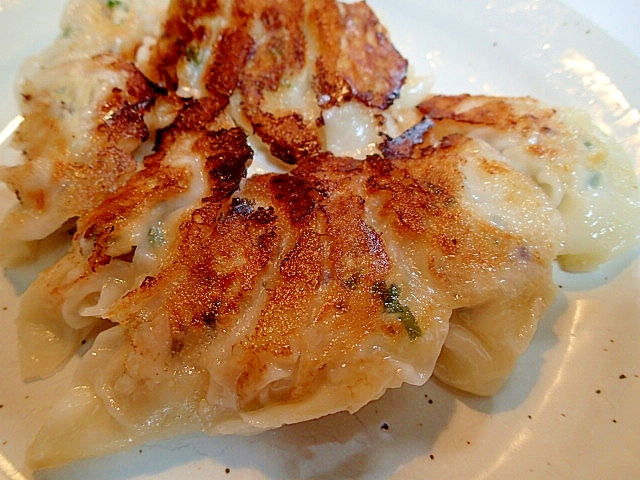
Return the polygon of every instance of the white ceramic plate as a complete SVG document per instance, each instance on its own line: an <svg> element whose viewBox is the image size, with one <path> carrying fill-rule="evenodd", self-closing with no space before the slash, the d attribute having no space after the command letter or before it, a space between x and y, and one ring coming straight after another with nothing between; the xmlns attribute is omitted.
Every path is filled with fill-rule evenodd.
<svg viewBox="0 0 640 480"><path fill-rule="evenodd" d="M39 479L249 479L340 478L455 479L640 478L640 257L637 249L590 275L556 274L562 292L504 390L493 399L480 399L458 394L432 382L421 388L409 387L391 391L355 415L340 414L248 438L193 436L144 446L128 452L79 462L35 475ZM533 95L549 102L586 108L604 129L616 136L636 159L640 159L640 88L640 60L576 13L552 1L512 0L443 2L439 0L370 0L389 28L396 45L411 60L417 73L436 75L435 91ZM0 276L0 476L16 479L32 478L23 465L26 444L37 429L48 405L64 387L70 371L49 381L23 384L18 375L13 317L16 310L15 288L21 289L30 272L7 272L10 281ZM63 0L0 0L0 125L6 125L17 112L11 89L17 68L24 57L40 50L54 38Z"/></svg>

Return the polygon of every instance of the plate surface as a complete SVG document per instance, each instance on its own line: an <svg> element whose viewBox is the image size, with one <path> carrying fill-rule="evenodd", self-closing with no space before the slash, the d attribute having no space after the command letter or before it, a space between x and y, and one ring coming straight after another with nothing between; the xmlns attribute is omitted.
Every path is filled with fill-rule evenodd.
<svg viewBox="0 0 640 480"><path fill-rule="evenodd" d="M354 415L340 414L251 437L210 438L197 435L144 446L128 452L77 462L59 469L37 473L36 479L247 479L342 478L453 479L640 478L640 261L639 248L588 275L556 274L561 293L504 390L492 399L480 399L456 393L432 381L423 387L405 387L389 392ZM553 1L515 0L444 2L437 0L369 0L391 32L395 44L410 61L416 73L435 76L435 92L458 93L462 92L534 96L553 104L576 106L588 110L603 129L618 138L640 165L640 88L640 59L573 11ZM33 273L19 270L0 277L0 475L13 480L33 477L24 467L25 446L36 431L50 402L64 389L73 365L53 380L23 384L18 375L14 321L18 293ZM18 113L12 89L18 66L27 55L37 53L55 38L63 0L0 0L0 125L6 125ZM0 159L10 156L7 146L1 146Z"/></svg>

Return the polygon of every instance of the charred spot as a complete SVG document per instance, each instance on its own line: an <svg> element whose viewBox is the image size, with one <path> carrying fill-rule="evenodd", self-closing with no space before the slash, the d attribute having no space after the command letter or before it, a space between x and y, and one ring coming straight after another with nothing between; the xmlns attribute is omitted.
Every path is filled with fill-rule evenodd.
<svg viewBox="0 0 640 480"><path fill-rule="evenodd" d="M269 231L259 235L254 243L254 247L261 249L266 249L270 248L273 244L277 237L276 233L273 231Z"/></svg>
<svg viewBox="0 0 640 480"><path fill-rule="evenodd" d="M316 204L314 197L314 191L305 181L297 177L288 175L273 176L270 180L270 186L276 200L282 205L282 209L288 216L291 221L295 223L301 222L315 210Z"/></svg>
<svg viewBox="0 0 640 480"><path fill-rule="evenodd" d="M258 111L247 112L251 120L254 131L269 147L272 154L284 162L292 165L301 160L320 152L320 145L313 124L308 124L299 113L277 117L271 114Z"/></svg>
<svg viewBox="0 0 640 480"><path fill-rule="evenodd" d="M185 345L183 339L178 337L174 335L171 340L171 352L172 356L176 356L177 355L183 350Z"/></svg>
<svg viewBox="0 0 640 480"><path fill-rule="evenodd" d="M434 123L430 118L424 117L421 121L401 134L401 135L395 138L385 140L381 146L381 150L384 156L391 159L398 158L407 158L412 156L416 146L421 144L427 131L433 127Z"/></svg>
<svg viewBox="0 0 640 480"><path fill-rule="evenodd" d="M216 324L217 318L217 312L213 311L208 311L203 313L201 317L201 320L205 325L209 326L213 326Z"/></svg>
<svg viewBox="0 0 640 480"><path fill-rule="evenodd" d="M142 282L141 283L139 288L143 290L145 289L149 289L155 286L158 282L156 277L150 276L146 276Z"/></svg>
<svg viewBox="0 0 640 480"><path fill-rule="evenodd" d="M247 164L253 156L253 152L246 142L246 134L238 127L232 129L207 132L195 142L193 148L195 152L205 156L206 160L206 166L209 176L210 192L206 200L216 202L221 201L229 196L238 189L241 181L246 175Z"/></svg>
<svg viewBox="0 0 640 480"><path fill-rule="evenodd" d="M209 327L215 327L219 316L222 303L222 299L215 299L211 301L206 309L198 314L193 320L197 324L202 324Z"/></svg>
<svg viewBox="0 0 640 480"><path fill-rule="evenodd" d="M231 211L233 215L247 216L254 212L254 202L250 200L242 198L234 197L231 202Z"/></svg>
<svg viewBox="0 0 640 480"><path fill-rule="evenodd" d="M182 108L169 128L174 131L203 131L217 118L220 113L228 104L228 98L220 95L214 95L196 99L191 99L185 100Z"/></svg>
<svg viewBox="0 0 640 480"><path fill-rule="evenodd" d="M208 171L211 185L209 194L206 200L217 202L221 201L233 194L240 187L240 182L246 174L246 163L244 161L232 163L220 163Z"/></svg>
<svg viewBox="0 0 640 480"><path fill-rule="evenodd" d="M265 207L260 207L250 215L250 219L260 224L265 225L271 223L277 219L277 216L273 207L263 208Z"/></svg>

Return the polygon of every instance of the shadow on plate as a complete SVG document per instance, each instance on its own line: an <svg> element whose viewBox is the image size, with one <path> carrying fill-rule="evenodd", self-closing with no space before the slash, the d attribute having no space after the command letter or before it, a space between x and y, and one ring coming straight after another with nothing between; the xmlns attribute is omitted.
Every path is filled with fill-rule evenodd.
<svg viewBox="0 0 640 480"><path fill-rule="evenodd" d="M511 378L499 394L491 398L481 398L463 394L433 381L422 387L406 386L389 391L380 399L369 404L355 414L339 413L316 420L288 426L255 436L208 437L204 435L195 435L142 446L127 452L77 462L61 468L37 473L36 480L110 479L121 480L152 477L156 479L190 478L195 479L205 478L300 479L326 480L338 478L379 479L387 478L414 459L427 456L434 448L441 433L447 429L460 403L473 410L486 414L494 414L516 409L524 403L539 382L546 354L557 346L559 340L554 330L564 315L571 314L567 293L582 290L595 289L613 279L637 256L637 252L631 252L594 273L577 275L562 274L558 281L562 285L557 300L539 326L531 345L521 357ZM471 429L467 434L473 436Z"/></svg>
<svg viewBox="0 0 640 480"><path fill-rule="evenodd" d="M474 397L448 388L433 380L421 387L407 385L389 391L380 399L369 404L355 414L339 413L316 420L288 426L254 436L209 437L204 435L194 435L142 446L127 452L77 462L61 468L38 473L35 480L59 480L92 479L127 480L140 478L169 479L177 478L206 479L226 478L327 480L332 479L385 479L416 458L428 456L434 448L441 433L447 429L460 402L474 410L489 414L515 409L524 402L536 385L544 362L544 354L556 345L555 323L567 310L568 300L561 293L549 313L541 323L531 346L520 359L512 380L493 398ZM474 435L472 427L466 434L472 441Z"/></svg>
<svg viewBox="0 0 640 480"><path fill-rule="evenodd" d="M316 420L289 426L254 436L208 437L204 435L195 435L138 447L127 452L81 461L59 468L38 472L35 478L39 480L105 479L118 480L145 478L236 478L227 473L245 474L239 478L290 479L309 479L320 480L341 478L376 479L387 478L403 465L430 452L439 435L449 423L455 407L455 397L430 383L422 387L406 386L388 392L380 399L369 404L355 414L339 413Z"/></svg>

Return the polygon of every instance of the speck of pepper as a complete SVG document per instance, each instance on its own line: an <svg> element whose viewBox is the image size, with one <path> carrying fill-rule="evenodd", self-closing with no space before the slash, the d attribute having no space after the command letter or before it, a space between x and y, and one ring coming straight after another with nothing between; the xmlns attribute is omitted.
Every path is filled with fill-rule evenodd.
<svg viewBox="0 0 640 480"><path fill-rule="evenodd" d="M382 429L380 430L388 431L390 427L388 423L384 422L385 423L382 423L380 427Z"/></svg>
<svg viewBox="0 0 640 480"><path fill-rule="evenodd" d="M230 472L230 468L226 467L228 468L225 468L225 474L229 474Z"/></svg>
<svg viewBox="0 0 640 480"><path fill-rule="evenodd" d="M528 415L528 419L532 419L532 416L530 415Z"/></svg>
<svg viewBox="0 0 640 480"><path fill-rule="evenodd" d="M598 389L594 392L597 394L601 394L602 391L599 389Z"/></svg>
<svg viewBox="0 0 640 480"><path fill-rule="evenodd" d="M430 454L429 457L432 461L433 460L435 459L435 456L432 454Z"/></svg>
<svg viewBox="0 0 640 480"><path fill-rule="evenodd" d="M619 379L625 379L627 378L625 374L620 374L619 377Z"/></svg>
<svg viewBox="0 0 640 480"><path fill-rule="evenodd" d="M617 420L616 419L612 419L612 423L617 423Z"/></svg>

